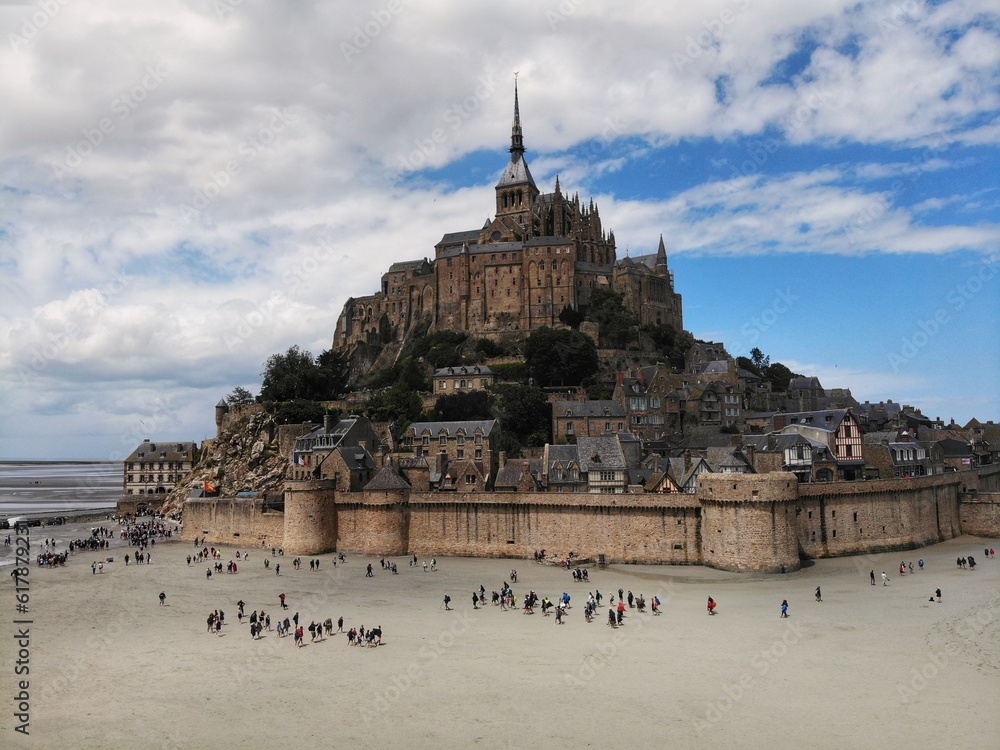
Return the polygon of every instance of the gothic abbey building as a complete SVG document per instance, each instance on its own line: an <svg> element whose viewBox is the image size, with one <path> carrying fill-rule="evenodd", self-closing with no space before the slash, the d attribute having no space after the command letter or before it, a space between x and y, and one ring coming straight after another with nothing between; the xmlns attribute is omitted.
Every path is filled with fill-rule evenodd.
<svg viewBox="0 0 1000 750"><path fill-rule="evenodd" d="M335 349L347 353L360 343L378 344L403 339L410 329L427 320L431 331L452 330L488 337L546 326L560 326L559 315L565 307L584 311L595 289L609 289L623 295L624 305L637 314L640 324L667 324L683 329L682 296L676 292L662 237L656 254L617 260L614 232L605 232L597 205L563 193L557 177L553 193L540 193L526 161L515 85L514 115L509 160L495 187L495 217L481 228L445 234L435 247L435 258L394 263L382 277L381 290L371 296L348 299L339 318L333 344Z"/></svg>

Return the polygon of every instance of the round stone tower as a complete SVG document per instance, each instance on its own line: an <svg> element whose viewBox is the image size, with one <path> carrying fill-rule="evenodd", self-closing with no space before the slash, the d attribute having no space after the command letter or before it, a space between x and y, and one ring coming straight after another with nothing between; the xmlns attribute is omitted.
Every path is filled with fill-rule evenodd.
<svg viewBox="0 0 1000 750"><path fill-rule="evenodd" d="M336 548L337 524L335 505L335 480L296 481L287 483L284 491L285 503L283 547L287 553L314 555L332 551Z"/></svg>
<svg viewBox="0 0 1000 750"><path fill-rule="evenodd" d="M702 508L701 526L703 562L707 566L729 571L780 573L791 572L801 568L795 524L795 503L798 498L798 480L792 473L776 472L766 474L703 474L699 476L697 492Z"/></svg>
<svg viewBox="0 0 1000 750"><path fill-rule="evenodd" d="M408 509L409 487L365 492L364 503L357 509L366 531L359 540L362 553L372 555L395 555L406 554L409 548L408 531Z"/></svg>
<svg viewBox="0 0 1000 750"><path fill-rule="evenodd" d="M225 400L226 399L221 399L215 407L215 420L217 427L217 437L221 436L223 423L225 415L229 412L229 407Z"/></svg>

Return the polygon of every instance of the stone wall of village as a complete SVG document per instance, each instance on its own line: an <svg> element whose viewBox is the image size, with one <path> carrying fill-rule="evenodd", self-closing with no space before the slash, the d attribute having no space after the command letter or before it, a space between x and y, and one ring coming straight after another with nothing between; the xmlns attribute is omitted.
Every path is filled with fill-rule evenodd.
<svg viewBox="0 0 1000 750"><path fill-rule="evenodd" d="M263 499L257 498L200 498L189 500L184 507L184 521L181 538L188 541L204 538L207 545L218 545L223 544L236 547L261 547L268 548L281 546L285 535L285 513L266 510Z"/></svg>
<svg viewBox="0 0 1000 750"><path fill-rule="evenodd" d="M257 498L206 498L187 502L183 538L205 537L208 542L283 548L290 554L318 554L335 550L373 555L467 556L529 558L538 550L616 563L701 564L733 571L788 572L798 569L801 559L912 549L967 533L1000 538L1000 494L993 489L1000 480L1000 466L979 471L918 478L800 485L792 474L703 474L697 493L617 495L541 493L526 494L413 492L407 489L336 494L328 481L290 482L285 493L285 513L268 512Z"/></svg>
<svg viewBox="0 0 1000 750"><path fill-rule="evenodd" d="M606 495L541 493L511 495L476 493L443 496L439 493L414 493L409 500L409 547L411 552L422 555L530 558L540 549L564 557L570 553L596 562L603 554L607 562L689 564L699 564L700 511L693 496Z"/></svg>
<svg viewBox="0 0 1000 750"><path fill-rule="evenodd" d="M979 469L977 487L965 487L960 508L960 522L963 533L989 537L1000 535L1000 477L1000 464Z"/></svg>
<svg viewBox="0 0 1000 750"><path fill-rule="evenodd" d="M800 547L806 557L815 558L913 548L950 539L963 533L959 513L962 480L956 473L918 478L801 485L796 506L795 526Z"/></svg>

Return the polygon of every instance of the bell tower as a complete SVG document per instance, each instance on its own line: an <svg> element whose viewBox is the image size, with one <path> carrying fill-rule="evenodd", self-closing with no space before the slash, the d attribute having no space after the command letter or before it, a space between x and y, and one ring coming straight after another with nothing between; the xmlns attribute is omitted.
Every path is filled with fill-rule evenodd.
<svg viewBox="0 0 1000 750"><path fill-rule="evenodd" d="M515 72L515 99L510 151L510 161L504 169L496 186L496 217L511 227L516 225L524 228L522 234L526 238L532 235L532 206L539 193L524 157L525 151L519 113L519 106L517 86L517 76Z"/></svg>

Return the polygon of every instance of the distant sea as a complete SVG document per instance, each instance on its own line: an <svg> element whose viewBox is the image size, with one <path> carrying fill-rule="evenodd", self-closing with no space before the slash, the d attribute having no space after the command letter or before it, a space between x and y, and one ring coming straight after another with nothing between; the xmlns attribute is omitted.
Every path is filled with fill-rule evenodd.
<svg viewBox="0 0 1000 750"><path fill-rule="evenodd" d="M56 513L92 510L114 507L122 494L123 474L123 462L61 461L0 461L0 518L29 513Z"/></svg>

